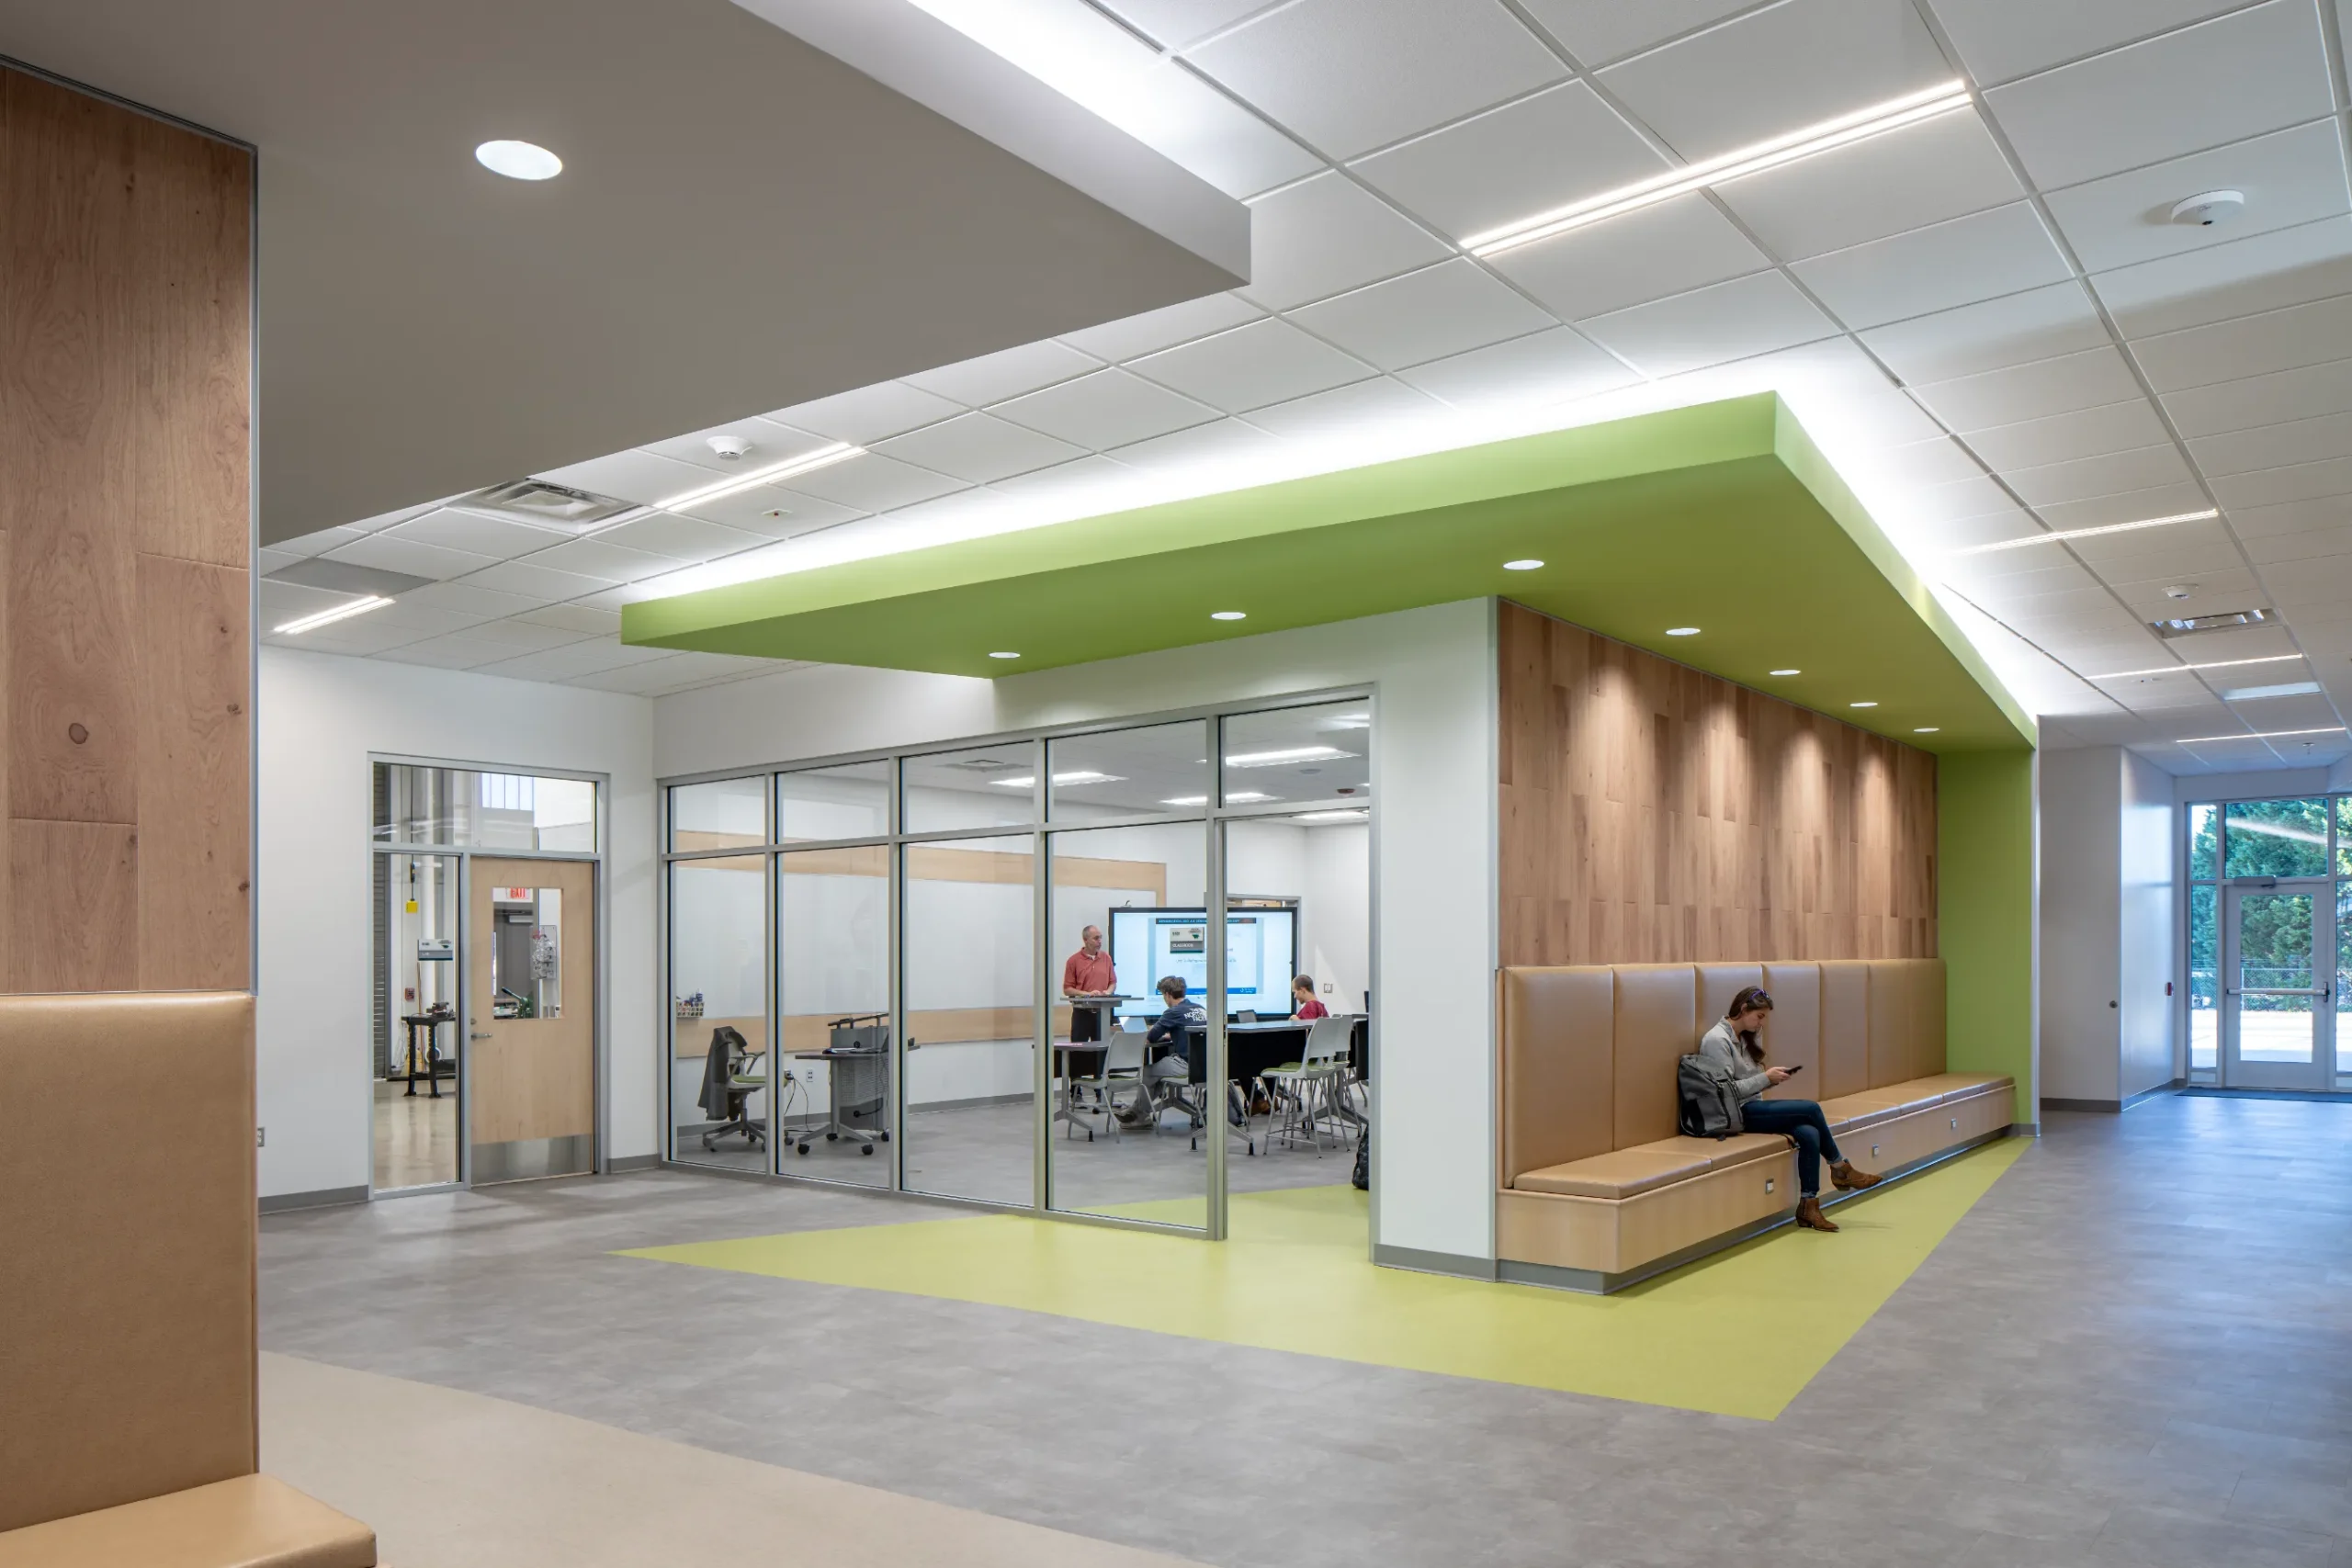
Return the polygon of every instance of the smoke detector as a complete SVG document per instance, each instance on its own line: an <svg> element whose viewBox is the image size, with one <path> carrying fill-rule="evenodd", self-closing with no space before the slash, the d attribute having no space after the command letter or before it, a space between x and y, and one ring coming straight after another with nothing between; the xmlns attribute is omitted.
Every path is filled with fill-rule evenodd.
<svg viewBox="0 0 2352 1568"><path fill-rule="evenodd" d="M733 461L741 459L752 450L754 444L746 437L732 434L723 434L708 437L706 444L714 454L724 460Z"/></svg>
<svg viewBox="0 0 2352 1568"><path fill-rule="evenodd" d="M2192 597L2194 590L2193 585L2173 585L2165 588L2163 592L2167 599L2177 601L2186 600Z"/></svg>
<svg viewBox="0 0 2352 1568"><path fill-rule="evenodd" d="M2209 227L2227 222L2241 215L2245 202L2244 192L2233 189L2217 189L2188 197L2177 203L2170 210L2170 220L2175 224Z"/></svg>

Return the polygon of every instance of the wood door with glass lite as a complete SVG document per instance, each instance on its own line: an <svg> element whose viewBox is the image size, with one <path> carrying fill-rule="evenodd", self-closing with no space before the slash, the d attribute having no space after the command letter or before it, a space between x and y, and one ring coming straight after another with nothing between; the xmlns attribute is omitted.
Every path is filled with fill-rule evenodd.
<svg viewBox="0 0 2352 1568"><path fill-rule="evenodd" d="M468 1074L473 1184L589 1172L594 1166L595 866L588 862L477 858L471 862L469 900Z"/></svg>

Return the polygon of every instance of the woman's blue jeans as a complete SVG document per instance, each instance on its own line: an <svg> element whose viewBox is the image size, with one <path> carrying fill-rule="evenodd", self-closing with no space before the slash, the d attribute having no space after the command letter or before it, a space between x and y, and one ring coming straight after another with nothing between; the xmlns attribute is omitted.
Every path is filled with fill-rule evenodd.
<svg viewBox="0 0 2352 1568"><path fill-rule="evenodd" d="M1745 1132L1785 1134L1796 1142L1802 1195L1814 1198L1819 1195L1821 1165L1825 1157L1835 1164L1842 1158L1820 1105L1813 1100L1751 1099L1740 1107Z"/></svg>

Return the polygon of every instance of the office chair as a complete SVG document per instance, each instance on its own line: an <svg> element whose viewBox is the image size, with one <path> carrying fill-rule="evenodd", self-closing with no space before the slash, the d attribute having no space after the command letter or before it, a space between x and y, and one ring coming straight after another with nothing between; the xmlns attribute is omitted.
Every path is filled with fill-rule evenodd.
<svg viewBox="0 0 2352 1568"><path fill-rule="evenodd" d="M731 1134L744 1135L749 1148L764 1149L766 1138L766 1125L751 1118L748 1108L751 1098L769 1086L765 1076L752 1077L749 1069L765 1055L763 1052L752 1052L740 1032L730 1025L716 1026L706 1064L704 1104L707 1115L714 1107L724 1111L724 1120L702 1133L702 1142L706 1151L716 1151L716 1140Z"/></svg>

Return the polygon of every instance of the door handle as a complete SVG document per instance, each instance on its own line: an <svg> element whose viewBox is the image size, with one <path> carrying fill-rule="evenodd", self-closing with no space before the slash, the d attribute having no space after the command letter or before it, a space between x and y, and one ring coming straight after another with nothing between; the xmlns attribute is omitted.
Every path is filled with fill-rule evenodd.
<svg viewBox="0 0 2352 1568"><path fill-rule="evenodd" d="M473 1032L469 1034L469 1038L477 1041L492 1039L492 1034L486 1032Z"/></svg>

